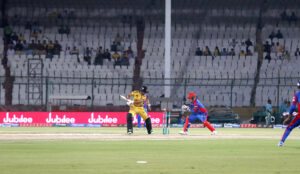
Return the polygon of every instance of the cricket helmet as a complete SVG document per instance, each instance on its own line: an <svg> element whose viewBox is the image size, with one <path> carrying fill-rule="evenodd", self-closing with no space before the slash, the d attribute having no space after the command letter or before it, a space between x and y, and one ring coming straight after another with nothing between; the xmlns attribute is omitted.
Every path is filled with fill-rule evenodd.
<svg viewBox="0 0 300 174"><path fill-rule="evenodd" d="M189 92L187 99L193 99L191 98L196 97L196 94L192 92L190 94Z"/></svg>
<svg viewBox="0 0 300 174"><path fill-rule="evenodd" d="M148 93L149 92L147 87L146 86L142 86L139 91L144 93Z"/></svg>
<svg viewBox="0 0 300 174"><path fill-rule="evenodd" d="M300 87L300 81L298 81L297 86L299 89Z"/></svg>

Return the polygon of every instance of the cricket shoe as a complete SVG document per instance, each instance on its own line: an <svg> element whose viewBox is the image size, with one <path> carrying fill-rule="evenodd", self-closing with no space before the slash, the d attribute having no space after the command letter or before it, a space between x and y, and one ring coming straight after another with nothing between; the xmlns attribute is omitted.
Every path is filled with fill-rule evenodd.
<svg viewBox="0 0 300 174"><path fill-rule="evenodd" d="M182 131L178 133L181 135L188 135L188 132Z"/></svg>
<svg viewBox="0 0 300 174"><path fill-rule="evenodd" d="M133 132L127 132L128 136L129 135L133 134Z"/></svg>
<svg viewBox="0 0 300 174"><path fill-rule="evenodd" d="M148 135L155 134L154 130L153 132L152 130L151 133L147 133Z"/></svg>
<svg viewBox="0 0 300 174"><path fill-rule="evenodd" d="M279 148L280 147L284 146L284 142L282 141L281 140L278 144Z"/></svg>
<svg viewBox="0 0 300 174"><path fill-rule="evenodd" d="M217 131L214 131L210 134L213 135L217 135Z"/></svg>

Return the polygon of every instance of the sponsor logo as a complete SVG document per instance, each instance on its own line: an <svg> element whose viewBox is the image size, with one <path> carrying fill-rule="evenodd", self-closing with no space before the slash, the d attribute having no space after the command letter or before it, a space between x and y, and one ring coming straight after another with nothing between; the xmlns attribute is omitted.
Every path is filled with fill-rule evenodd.
<svg viewBox="0 0 300 174"><path fill-rule="evenodd" d="M73 127L86 127L86 124L71 124L68 126Z"/></svg>
<svg viewBox="0 0 300 174"><path fill-rule="evenodd" d="M52 113L49 113L49 115L47 119L46 120L47 123L75 123L76 119L75 121L75 118L70 118L66 117L66 114L65 116L64 114L62 118L57 115L53 118L52 115Z"/></svg>
<svg viewBox="0 0 300 174"><path fill-rule="evenodd" d="M22 113L20 117L17 117L14 113L12 119L9 114L9 111L8 113L7 111L6 116L3 120L4 123L32 123L33 119L30 117L24 117Z"/></svg>
<svg viewBox="0 0 300 174"><path fill-rule="evenodd" d="M211 125L215 128L222 128L223 126L223 124L213 124Z"/></svg>
<svg viewBox="0 0 300 174"><path fill-rule="evenodd" d="M102 125L100 124L87 124L86 127L102 127Z"/></svg>
<svg viewBox="0 0 300 174"><path fill-rule="evenodd" d="M104 118L102 117L100 116L102 115L98 115L98 117L94 117L94 113L91 113L91 116L88 120L89 123L97 123L104 124L111 123L109 124L114 123L115 125L118 121L118 119L116 118L112 118L108 117L108 116L107 114Z"/></svg>
<svg viewBox="0 0 300 174"><path fill-rule="evenodd" d="M154 124L159 124L161 120L159 119L161 118L151 118L151 123ZM137 124L137 117L134 117L133 122L133 124ZM141 117L141 124L144 124L144 121ZM151 115L148 116L151 117Z"/></svg>
<svg viewBox="0 0 300 174"><path fill-rule="evenodd" d="M283 125L274 125L273 127L274 129L281 128L279 129L283 128Z"/></svg>

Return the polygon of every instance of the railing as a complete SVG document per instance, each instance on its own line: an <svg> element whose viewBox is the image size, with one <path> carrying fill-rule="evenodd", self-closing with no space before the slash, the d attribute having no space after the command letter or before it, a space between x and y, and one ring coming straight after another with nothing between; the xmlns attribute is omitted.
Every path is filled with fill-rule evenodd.
<svg viewBox="0 0 300 174"><path fill-rule="evenodd" d="M241 106L250 106L250 96L254 83L254 79L249 78L245 79L189 79L181 78L183 79L173 78L168 80L169 84L164 84L166 79L143 78L143 85L147 86L150 90L149 96L153 99L155 105L159 105L164 101L172 102L173 98L175 101L171 104L177 107L184 103L187 93L192 91L196 93L201 101L207 106L226 106L230 107ZM42 90L43 100L37 105L47 105L49 102L49 96L54 95L65 95L69 96L76 95L87 95L91 97L90 101L87 105L91 107L95 106L114 105L125 105L125 102L122 102L118 99L120 94L124 95L130 92L134 83L132 78L81 78L59 77L42 77L41 81L43 86ZM278 107L283 98L291 98L296 89L296 84L300 78L300 77L295 77L281 78L261 78L258 83L256 93L261 94L260 90L261 87L265 91L271 91L270 96L262 95L267 97L274 98L276 102L274 106ZM27 94L28 90L28 77L15 77L13 85L13 105L28 105ZM179 87L175 94L172 94L172 99L165 99L163 95L164 85L175 86ZM5 78L0 76L0 81L2 88L0 88L0 104L4 106L4 97L3 86ZM264 106L264 102L269 98L263 98L262 101L256 100L256 106ZM81 102L75 102L75 104L81 105ZM261 96L256 96L256 98L263 97Z"/></svg>

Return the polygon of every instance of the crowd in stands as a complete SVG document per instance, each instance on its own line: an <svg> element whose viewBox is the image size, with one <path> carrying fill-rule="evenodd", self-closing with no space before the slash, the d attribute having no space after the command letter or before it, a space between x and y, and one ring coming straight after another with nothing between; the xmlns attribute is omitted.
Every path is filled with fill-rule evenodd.
<svg viewBox="0 0 300 174"><path fill-rule="evenodd" d="M54 42L47 37L40 28L36 21L32 23L28 22L26 24L26 29L30 30L30 37L31 39L30 43L24 39L23 33L17 34L9 27L4 30L6 38L8 42L8 46L7 55L12 56L16 54L21 55L21 54L30 55L45 55L45 58L49 58L52 59L54 55L59 55L63 53L66 56L71 55L75 55L77 57L77 61L80 62L79 58L80 50L75 46L71 47L67 46L65 50L62 50L62 47L56 39ZM83 51L83 60L87 62L89 66L90 64L99 65L103 65L103 60L107 58L110 62L112 59L115 65L121 65L129 66L129 59L134 58L133 50L129 46L126 51L121 43L124 39L118 34L117 34L110 49L103 50L101 46L97 49L90 47L86 47ZM61 26L58 31L58 33L63 34L70 34L70 29L66 26Z"/></svg>
<svg viewBox="0 0 300 174"><path fill-rule="evenodd" d="M266 54L264 58L269 61L271 61L272 57L271 58L271 53L275 53L280 59L285 59L290 60L291 55L290 55L289 51L285 49L284 45L280 44L281 43L277 41L276 43L274 42L275 38L279 39L283 39L284 37L280 30L279 29L275 35L275 33L273 30L269 36L269 40L270 38L271 42L270 44L269 41L265 41L264 47L264 51ZM293 55L297 56L300 54L299 49L298 47Z"/></svg>
<svg viewBox="0 0 300 174"><path fill-rule="evenodd" d="M249 48L251 46L253 46L252 40L248 39L244 42L241 42L241 46L245 46L246 47L246 51L244 50L242 50L238 53L236 53L234 48L235 48L238 43L235 39L231 39L233 40L229 43L230 48L231 46L230 50L227 48L223 48L221 51L217 45L212 53L208 46L207 45L203 51L199 46L197 49L195 53L196 56L232 56L238 55L241 56L252 56L253 54Z"/></svg>

